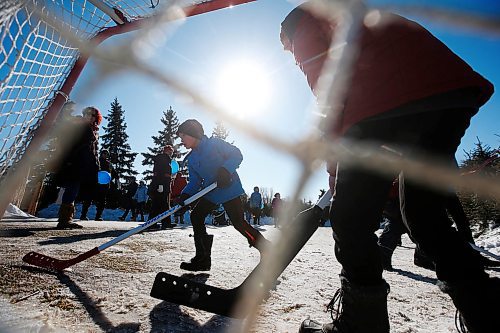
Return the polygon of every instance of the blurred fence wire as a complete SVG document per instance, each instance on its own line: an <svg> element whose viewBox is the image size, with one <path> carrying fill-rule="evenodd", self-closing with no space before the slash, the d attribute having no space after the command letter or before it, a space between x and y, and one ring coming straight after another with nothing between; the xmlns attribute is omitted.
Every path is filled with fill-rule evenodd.
<svg viewBox="0 0 500 333"><path fill-rule="evenodd" d="M213 2L209 1L142 1L138 0L104 1L67 0L63 1L21 1L9 0L0 5L0 19L3 50L0 57L1 100L0 104L1 148L0 154L2 185L0 192L4 209L11 198L13 191L25 179L23 171L34 161L36 153L47 138L71 90L64 90L64 82L79 59L91 57L107 64L87 86L88 90L99 89L99 83L119 72L138 72L163 85L167 89L190 99L208 114L227 123L232 129L246 134L256 140L293 157L303 166L290 202L297 202L311 174L321 165L320 161L348 163L383 173L407 169L405 176L439 189L461 188L500 202L500 181L474 174L463 178L459 171L442 165L437 161L424 158L417 160L403 159L393 152L376 149L370 145L352 142L347 145L312 132L293 142L253 126L221 109L181 78L168 75L155 69L137 50L138 45L153 52L175 34L174 26L168 24L174 21L189 24L185 19L190 13L184 10L189 5ZM335 56L330 57L324 72L336 74L321 77L321 102L330 105L340 105L355 58L356 44L352 43L367 13L376 8L398 9L413 15L419 15L477 33L500 34L500 15L493 13L465 12L452 7L448 9L429 5L419 6L417 1L380 1L379 8L369 2L366 8L361 0L321 1L321 12L325 15L338 15L339 9L346 19L332 42ZM30 72L20 73L15 64L25 56L14 47L21 39L27 44L36 29L40 40L29 47L41 51L44 39L52 37L50 48L57 56L49 70L42 70L46 64L35 58ZM138 30L127 42L104 47L96 47L99 42L107 37L102 33L117 28L116 34ZM14 81L23 76L43 75L46 79L42 88L36 76L31 79L33 90L23 93L21 87L28 82ZM256 302L247 306L254 306L245 328L249 330L258 313ZM334 118L338 110L332 108L327 111L329 118ZM293 217L283 211L282 222ZM278 260L281 249L270 260ZM319 120L317 126L324 129L324 124ZM33 144L35 133L39 140Z"/></svg>

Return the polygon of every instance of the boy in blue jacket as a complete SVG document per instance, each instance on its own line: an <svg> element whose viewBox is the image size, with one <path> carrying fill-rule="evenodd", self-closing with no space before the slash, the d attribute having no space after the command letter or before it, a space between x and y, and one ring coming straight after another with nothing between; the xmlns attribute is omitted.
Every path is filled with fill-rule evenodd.
<svg viewBox="0 0 500 333"><path fill-rule="evenodd" d="M244 219L244 206L240 197L244 192L240 179L236 171L243 159L241 152L238 148L217 137L208 138L205 134L202 126L196 119L188 119L178 127L177 135L181 138L183 145L191 151L186 158L189 175L189 182L184 188L179 199L179 204L183 204L184 200L216 181L218 187L207 194L197 202L191 212L191 221L193 228L196 255L188 262L182 262L179 268L191 271L209 271L211 267L211 249L213 241L213 235L208 235L205 226L205 219L218 205L222 204L232 224L247 240L250 245L256 248L262 253L268 241Z"/></svg>

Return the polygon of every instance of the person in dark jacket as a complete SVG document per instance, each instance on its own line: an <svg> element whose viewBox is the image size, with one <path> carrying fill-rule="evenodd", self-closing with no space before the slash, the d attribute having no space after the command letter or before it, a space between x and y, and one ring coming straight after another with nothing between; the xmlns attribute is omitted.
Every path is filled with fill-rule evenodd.
<svg viewBox="0 0 500 333"><path fill-rule="evenodd" d="M106 201L107 195L110 189L111 180L107 183L101 183L97 181L92 183L88 183L80 189L80 194L82 201L82 210L80 220L88 220L87 213L93 201L96 206L96 215L94 220L99 221L103 221L102 214L106 205ZM114 172L112 165L109 158L109 151L106 149L101 149L99 156L99 171L103 172L107 172L110 177L113 178Z"/></svg>
<svg viewBox="0 0 500 333"><path fill-rule="evenodd" d="M58 140L65 143L69 142L68 147L62 147L64 156L63 161L58 168L56 176L56 181L64 190L61 203L58 214L57 229L71 229L82 228L82 226L72 222L75 210L74 203L81 186L85 186L88 184L93 184L97 182L97 173L99 169L99 163L97 155L98 133L98 127L102 120L102 116L99 110L94 107L87 107L82 110L82 117L71 117L65 121L64 136L59 137Z"/></svg>
<svg viewBox="0 0 500 333"><path fill-rule="evenodd" d="M273 198L271 203L273 219L274 221L274 228L279 227L279 218L281 213L282 205L282 201L280 193L276 193Z"/></svg>
<svg viewBox="0 0 500 333"><path fill-rule="evenodd" d="M423 157L439 161L444 165L453 165L455 152L472 118L493 93L493 86L421 25L396 14L379 11L368 12L359 1L355 13L362 17L357 36L349 35L348 43L330 44L345 21L334 18L325 19L326 9L317 10L318 1L310 1L294 9L282 22L280 38L285 49L291 52L320 103L327 111L324 127L325 135L331 140L341 139L347 149L358 143L374 146L384 153L387 147L398 150L401 159L419 160ZM355 332L388 333L390 329L387 305L388 285L382 276L383 270L375 232L378 228L389 190L399 171L381 173L340 160L337 167L335 197L330 210L330 216L335 242L335 255L341 266L341 310L330 324L322 324L308 318L302 324L299 332ZM403 220L416 243L435 263L439 288L450 296L458 310L463 323L472 332L494 332L500 325L497 308L487 304L497 304L500 291L500 279L488 276L477 254L451 224L446 209L446 194L404 177L406 169L402 169L399 188ZM344 79L346 90L324 91L319 79L327 59L337 59L338 54L345 54L354 62L349 76L333 76L334 80ZM320 2L328 7L331 2ZM332 96L339 99L328 100Z"/></svg>
<svg viewBox="0 0 500 333"><path fill-rule="evenodd" d="M153 158L154 163L153 172L153 176L149 188L149 196L151 199L151 208L149 216L150 219L162 213L170 208L171 179L172 175L171 163L174 150L171 145L166 145L161 153L157 155ZM165 218L159 226L164 229L173 227L170 218Z"/></svg>
<svg viewBox="0 0 500 333"><path fill-rule="evenodd" d="M253 224L256 225L260 225L260 218L262 210L263 204L263 200L260 191L259 187L255 186L253 192L251 193L249 201L250 201L250 208L253 218Z"/></svg>
<svg viewBox="0 0 500 333"><path fill-rule="evenodd" d="M136 220L136 200L133 199L138 187L135 176L130 176L129 181L126 187L125 188L125 192L123 196L124 209L125 209L123 214L122 215L119 219L123 222L125 220L130 210L132 214L131 220L134 221Z"/></svg>
<svg viewBox="0 0 500 333"><path fill-rule="evenodd" d="M217 188L208 193L195 203L190 215L193 228L196 255L188 262L182 262L179 268L191 271L209 271L211 267L211 250L213 242L213 235L208 235L205 226L205 219L218 205L222 204L232 224L247 240L250 245L257 248L262 254L267 247L268 241L244 219L244 207L241 197L244 192L237 170L243 159L241 152L237 147L217 137L208 138L205 134L202 126L196 119L189 119L179 125L177 133L181 139L184 146L192 151L186 157L189 175L189 182L184 188L177 203L182 205L185 200L199 191L217 181Z"/></svg>

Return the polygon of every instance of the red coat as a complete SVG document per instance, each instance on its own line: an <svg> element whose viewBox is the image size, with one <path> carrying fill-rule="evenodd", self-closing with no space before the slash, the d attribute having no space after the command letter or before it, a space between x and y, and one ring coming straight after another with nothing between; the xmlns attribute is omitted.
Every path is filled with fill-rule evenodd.
<svg viewBox="0 0 500 333"><path fill-rule="evenodd" d="M394 14L382 14L382 19L375 25L362 28L359 41L359 57L354 69L351 84L348 90L343 111L336 128L336 135L345 133L352 125L370 117L379 115L408 103L443 93L465 88L478 88L477 107L483 105L493 93L493 85L479 74L428 31L417 23ZM314 92L336 24L318 20L308 13L296 10L290 13L282 24L292 44L290 48L298 64L306 76L309 84Z"/></svg>
<svg viewBox="0 0 500 333"><path fill-rule="evenodd" d="M182 174L177 174L174 179L172 183L171 194L171 198L172 200L178 197L181 193L184 188L187 184L187 179L186 177L181 175Z"/></svg>

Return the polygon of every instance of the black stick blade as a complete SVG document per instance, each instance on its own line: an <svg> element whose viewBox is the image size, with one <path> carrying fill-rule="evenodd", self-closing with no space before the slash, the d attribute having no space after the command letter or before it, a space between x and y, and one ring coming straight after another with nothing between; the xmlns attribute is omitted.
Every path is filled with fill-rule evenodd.
<svg viewBox="0 0 500 333"><path fill-rule="evenodd" d="M155 298L167 301L173 303L187 306L228 317L236 317L232 312L233 308L237 301L239 287L231 289L224 289L211 286L184 278L172 275L164 272L159 272L156 276L150 295Z"/></svg>

